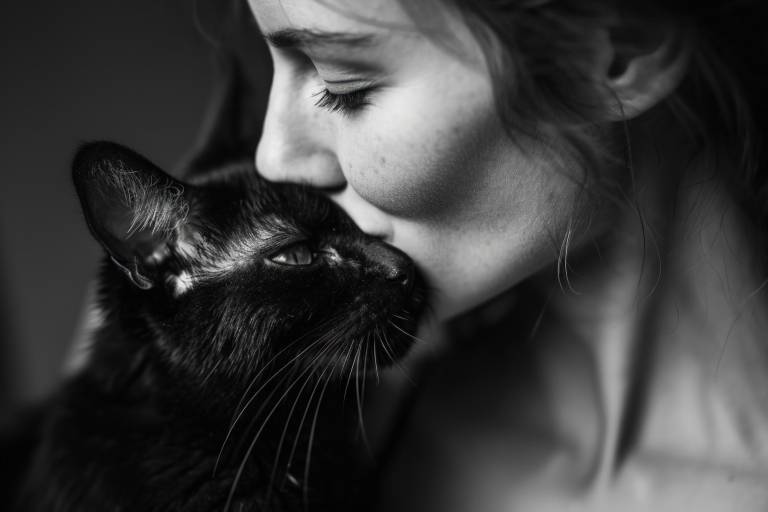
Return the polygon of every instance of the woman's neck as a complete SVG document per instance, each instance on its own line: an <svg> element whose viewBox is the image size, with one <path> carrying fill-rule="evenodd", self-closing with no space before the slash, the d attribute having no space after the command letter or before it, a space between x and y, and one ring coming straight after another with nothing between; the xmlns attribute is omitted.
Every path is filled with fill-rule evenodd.
<svg viewBox="0 0 768 512"><path fill-rule="evenodd" d="M651 332L656 346L648 389L649 399L645 424L637 443L660 453L676 453L680 457L742 468L752 466L768 471L768 389L768 346L766 314L766 273L758 259L754 236L749 232L748 223L737 203L727 192L723 184L706 178L704 169L684 180L677 208L678 214L671 228L658 293L656 311ZM686 434L670 437L672 431Z"/></svg>
<svg viewBox="0 0 768 512"><path fill-rule="evenodd" d="M551 309L558 319L558 333L579 338L590 355L594 372L594 408L598 411L597 436L587 443L593 450L594 483L599 485L637 454L704 466L752 468L768 471L768 356L765 313L768 282L757 261L755 248L737 204L704 167L690 171L676 189L677 197L664 197L654 191L670 190L669 184L649 181L638 184L643 193L639 206L645 217L641 220L634 212L627 215L622 226L614 226L610 248L575 265L569 279L570 290L552 292ZM569 391L569 377L554 372L551 378L557 388ZM638 175L666 177L673 173L648 172L646 162L636 161ZM568 364L553 367L568 373ZM560 407L555 392L553 409Z"/></svg>

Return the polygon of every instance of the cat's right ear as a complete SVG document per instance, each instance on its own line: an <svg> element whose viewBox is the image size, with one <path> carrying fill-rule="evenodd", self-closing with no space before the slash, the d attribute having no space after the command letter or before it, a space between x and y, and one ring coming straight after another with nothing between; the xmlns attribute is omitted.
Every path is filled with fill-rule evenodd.
<svg viewBox="0 0 768 512"><path fill-rule="evenodd" d="M93 142L81 147L74 158L73 167L73 180L90 230L107 252L118 268L140 289L151 289L160 279L156 269L168 254L168 247L177 242L186 223L190 208L190 189L132 150L111 142Z"/></svg>

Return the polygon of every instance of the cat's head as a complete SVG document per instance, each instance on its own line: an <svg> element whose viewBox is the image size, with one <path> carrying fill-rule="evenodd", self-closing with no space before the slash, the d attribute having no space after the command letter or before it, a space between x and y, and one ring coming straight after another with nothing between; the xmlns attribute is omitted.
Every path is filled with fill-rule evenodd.
<svg viewBox="0 0 768 512"><path fill-rule="evenodd" d="M361 231L342 210L325 197L299 185L268 183L246 164L220 170L194 183L181 183L135 152L113 143L99 142L83 146L74 159L73 176L88 226L110 259L102 284L109 316L130 330L144 332L172 368L203 378L221 377L238 382L249 381L264 365L284 365L347 376L355 364L360 372L385 365L403 356L410 346L425 300L424 287L411 260L402 252Z"/></svg>

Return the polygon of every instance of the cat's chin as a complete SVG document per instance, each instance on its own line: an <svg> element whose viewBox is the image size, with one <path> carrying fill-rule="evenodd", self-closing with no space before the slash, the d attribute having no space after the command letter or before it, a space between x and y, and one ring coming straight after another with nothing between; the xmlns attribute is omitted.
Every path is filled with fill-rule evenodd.
<svg viewBox="0 0 768 512"><path fill-rule="evenodd" d="M315 368L315 373L323 373L333 378L356 378L375 375L381 370L396 364L403 359L418 340L415 334L419 322L401 317L391 317L382 322L377 322L358 334L347 336L334 341L331 347L319 351L306 359L307 363Z"/></svg>
<svg viewBox="0 0 768 512"><path fill-rule="evenodd" d="M407 355L414 345L421 342L416 335L426 308L426 290L422 280L417 278L417 283L409 292L405 300L395 301L401 303L391 309L385 307L376 309L368 307L357 311L349 317L345 327L339 329L338 336L306 360L318 373L330 368L327 373L343 379L377 375L380 370L395 365Z"/></svg>

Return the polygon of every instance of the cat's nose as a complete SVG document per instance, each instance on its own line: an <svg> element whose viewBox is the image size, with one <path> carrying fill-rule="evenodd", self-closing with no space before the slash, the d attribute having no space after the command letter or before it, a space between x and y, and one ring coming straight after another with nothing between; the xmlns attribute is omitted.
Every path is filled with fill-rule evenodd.
<svg viewBox="0 0 768 512"><path fill-rule="evenodd" d="M396 265L388 266L387 269L386 279L391 282L401 285L406 291L409 291L413 288L415 271L414 266L409 260L405 265Z"/></svg>
<svg viewBox="0 0 768 512"><path fill-rule="evenodd" d="M402 251L381 241L374 241L364 245L364 251L367 258L372 262L387 281L397 284L403 287L406 291L410 291L413 287L415 274L415 267L411 259Z"/></svg>

